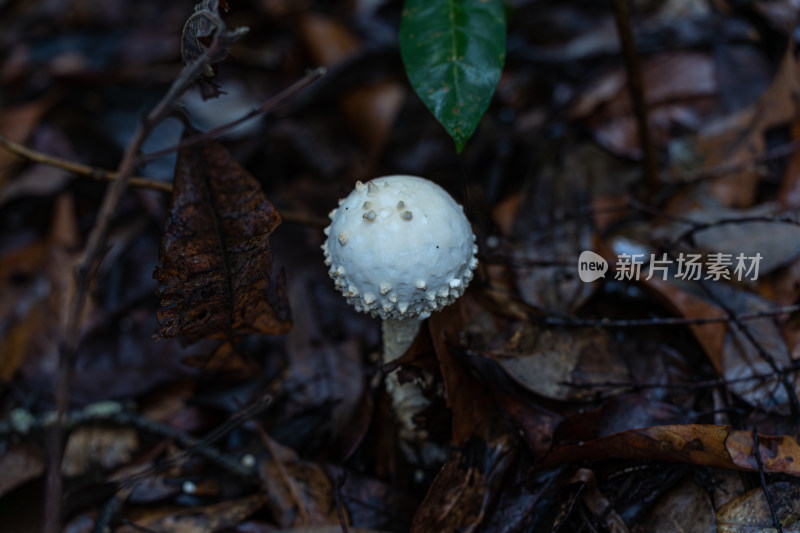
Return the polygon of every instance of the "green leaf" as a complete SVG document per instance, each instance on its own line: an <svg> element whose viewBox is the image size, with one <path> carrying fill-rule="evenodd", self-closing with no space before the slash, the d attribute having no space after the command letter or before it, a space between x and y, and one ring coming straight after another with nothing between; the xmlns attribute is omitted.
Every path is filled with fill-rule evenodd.
<svg viewBox="0 0 800 533"><path fill-rule="evenodd" d="M400 49L405 69L412 86L427 107L455 141L459 153L472 135L489 104L500 77L505 57L505 21L502 0L405 0L400 30Z"/></svg>

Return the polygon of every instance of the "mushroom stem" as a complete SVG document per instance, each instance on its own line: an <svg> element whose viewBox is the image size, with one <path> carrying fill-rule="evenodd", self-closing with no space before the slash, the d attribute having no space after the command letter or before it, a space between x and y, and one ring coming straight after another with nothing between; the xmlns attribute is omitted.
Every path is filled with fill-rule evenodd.
<svg viewBox="0 0 800 533"><path fill-rule="evenodd" d="M400 424L400 434L401 442L416 441L424 440L427 436L426 432L419 429L414 422L414 417L426 407L429 403L416 381L401 382L397 371L393 371L386 376L386 390L391 397L394 410ZM384 349L383 358L385 364L402 356L411 346L420 328L422 321L414 318L406 319L383 319L382 328Z"/></svg>
<svg viewBox="0 0 800 533"><path fill-rule="evenodd" d="M385 364L400 357L410 348L420 329L422 321L416 318L398 319L388 318L383 320L382 325L383 343L384 347L383 360Z"/></svg>

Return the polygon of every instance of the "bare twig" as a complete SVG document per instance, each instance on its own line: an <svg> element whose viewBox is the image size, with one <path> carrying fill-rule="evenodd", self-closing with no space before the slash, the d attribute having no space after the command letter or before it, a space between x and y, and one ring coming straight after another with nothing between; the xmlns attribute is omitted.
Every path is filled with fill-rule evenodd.
<svg viewBox="0 0 800 533"><path fill-rule="evenodd" d="M648 112L640 63L631 26L631 20L627 0L612 0L614 15L625 63L629 92L636 121L642 153L646 187L650 196L658 191L660 184L660 180L655 149L650 130Z"/></svg>
<svg viewBox="0 0 800 533"><path fill-rule="evenodd" d="M122 507L131 491L127 490L128 491L119 491L113 495L103 507L98 516L93 529L93 533L112 533L111 525L122 508Z"/></svg>
<svg viewBox="0 0 800 533"><path fill-rule="evenodd" d="M760 222L765 223L788 224L789 225L800 226L800 221L796 217L788 216L747 216L743 217L738 217L724 218L713 221L700 223L685 221L691 225L694 226L686 230L673 239L667 249L671 249L677 246L678 242L685 241L691 243L695 234L718 226L743 224L748 223L756 223Z"/></svg>
<svg viewBox="0 0 800 533"><path fill-rule="evenodd" d="M681 317L660 317L644 319L622 319L618 320L608 319L581 319L573 317L559 318L550 316L536 317L533 320L552 326L575 327L591 327L614 328L655 326L671 326L698 325L714 323L728 323L736 321L749 321L774 317L789 314L800 311L800 304L796 304L777 308L731 316L687 318Z"/></svg>
<svg viewBox="0 0 800 533"><path fill-rule="evenodd" d="M754 442L754 455L757 463L760 479L761 487L766 499L773 521L773 526L778 533L783 533L783 529L776 511L774 502L767 485L766 478L760 454L760 450L758 433L756 429L752 430Z"/></svg>
<svg viewBox="0 0 800 533"><path fill-rule="evenodd" d="M117 176L116 172L48 155L15 142L0 134L0 145L12 153L33 162L59 168L83 176L102 181L114 181ZM324 218L287 210L280 210L280 214L283 221L299 225L324 227L330 222ZM173 190L173 183L140 176L131 176L128 181L130 186L155 190L166 193L171 194Z"/></svg>
<svg viewBox="0 0 800 533"><path fill-rule="evenodd" d="M142 155L142 161L148 161L177 151L190 146L205 142L259 115L274 111L294 97L300 92L321 78L327 72L323 66L310 71L302 78L265 102L257 108L234 120L211 129L185 138L175 145L161 150Z"/></svg>
<svg viewBox="0 0 800 533"><path fill-rule="evenodd" d="M679 383L651 383L629 382L616 382L612 381L585 383L559 382L561 385L579 389L622 388L637 390L650 389L693 390L704 388L726 387L732 384L754 381L766 382L771 380L773 381L796 372L800 369L800 360L776 372L760 374L755 374L732 379L721 378L699 381Z"/></svg>
<svg viewBox="0 0 800 533"><path fill-rule="evenodd" d="M145 140L152 129L170 113L176 99L195 83L199 76L206 71L213 58L217 57L224 45L223 41L227 34L220 28L204 51L197 59L187 64L162 98L139 124L125 151L117 172L117 176L106 192L83 254L75 268L75 288L68 306L63 336L59 350L58 376L55 393L57 418L61 421L68 406L69 390L80 339L80 329L88 292L93 277L106 251L111 223L118 204L126 190L138 161L138 155ZM60 532L62 487L60 471L62 456L63 430L60 422L52 427L48 438L47 447L48 463L46 481L44 533L54 533Z"/></svg>
<svg viewBox="0 0 800 533"><path fill-rule="evenodd" d="M117 173L112 171L79 163L45 154L31 149L21 144L15 142L0 134L0 145L12 153L33 162L59 168L72 173L101 181L112 181L117 178ZM133 176L128 179L131 186L146 188L167 192L172 192L172 183L139 176Z"/></svg>
<svg viewBox="0 0 800 533"><path fill-rule="evenodd" d="M337 509L337 515L342 529L342 533L349 533L349 530L346 518L344 512L344 508L341 499L341 490L346 480L346 474L341 474L336 478L334 490L334 496Z"/></svg>

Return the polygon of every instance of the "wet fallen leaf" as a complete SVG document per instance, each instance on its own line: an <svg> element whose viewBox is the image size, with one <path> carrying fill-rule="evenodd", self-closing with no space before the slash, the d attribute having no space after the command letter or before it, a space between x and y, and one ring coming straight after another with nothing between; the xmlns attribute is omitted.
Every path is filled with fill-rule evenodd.
<svg viewBox="0 0 800 533"><path fill-rule="evenodd" d="M415 532L435 532L477 528L485 519L490 505L501 489L504 476L514 461L516 454L514 444L517 440L508 423L499 417L488 393L469 373L464 364L453 356L448 346L448 342L455 342L455 334L461 330L460 324L469 315L468 306L457 303L430 318L434 344L447 391L449 404L453 412L453 446L444 465L433 481L424 500L415 514L411 530Z"/></svg>
<svg viewBox="0 0 800 533"><path fill-rule="evenodd" d="M108 428L88 426L78 428L69 435L62 462L62 473L66 476L76 477L98 468L109 470L129 462L139 446L139 441L137 431L131 428Z"/></svg>
<svg viewBox="0 0 800 533"><path fill-rule="evenodd" d="M248 27L239 27L229 32L219 10L226 10L227 6L224 0L200 0L195 7L194 13L186 21L181 39L181 54L185 65L189 66L207 55L206 65L196 83L204 99L217 97L221 94L220 85L214 80L216 64L222 62L227 56L229 46L242 38L248 31ZM211 45L214 41L218 43L215 47Z"/></svg>
<svg viewBox="0 0 800 533"><path fill-rule="evenodd" d="M775 531L773 517L762 488L755 488L736 498L718 510L716 516L717 526L719 533L742 533ZM766 487L773 500L775 512L782 526L785 533L800 532L800 525L798 521L800 514L796 503L800 498L800 491L795 484L786 482L777 482Z"/></svg>
<svg viewBox="0 0 800 533"><path fill-rule="evenodd" d="M645 518L632 529L632 533L669 533L679 531L685 531L686 527L690 527L692 532L701 533L713 533L717 532L714 508L708 493L704 488L693 481L687 480L670 490L660 498L656 504L647 514Z"/></svg>
<svg viewBox="0 0 800 533"><path fill-rule="evenodd" d="M55 203L52 228L49 237L8 251L0 257L0 283L3 287L4 297L0 304L0 378L9 379L19 371L27 377L36 380L49 373L56 363L60 325L70 284L70 277L72 265L70 251L78 238L72 196L64 194Z"/></svg>
<svg viewBox="0 0 800 533"><path fill-rule="evenodd" d="M764 153L766 146L766 135L769 129L794 122L800 112L794 96L798 91L798 67L794 52L794 44L792 40L787 48L779 70L770 86L755 103L740 112L706 124L699 133L692 148L701 168L713 168L720 165L733 166L740 164L744 167L712 181L709 188L705 193L724 206L752 206L755 197L758 174L751 164L752 159Z"/></svg>
<svg viewBox="0 0 800 533"><path fill-rule="evenodd" d="M580 485L569 506L563 509L565 514L569 514L576 498L580 498L586 507L598 522L602 524L612 533L628 533L628 527L608 499L599 488L593 470L581 468L568 480L567 485L578 484ZM560 529L564 522L560 518L554 529Z"/></svg>
<svg viewBox="0 0 800 533"><path fill-rule="evenodd" d="M411 494L402 491L380 480L363 476L355 472L326 464L325 469L333 483L338 487L339 496L349 518L353 528L371 528L383 531L407 531L411 523L411 519L419 504L418 499Z"/></svg>
<svg viewBox="0 0 800 533"><path fill-rule="evenodd" d="M338 524L339 520L331 481L322 467L314 463L300 459L294 451L265 436L270 441L270 449L276 452L274 456L262 459L259 466L259 475L267 501L267 505L279 525L284 528L328 524Z"/></svg>
<svg viewBox="0 0 800 533"><path fill-rule="evenodd" d="M451 449L449 457L431 485L425 498L414 516L411 531L419 533L476 529L486 518L491 504L501 490L504 477L513 463L516 454L513 445L516 438L503 423L494 423L482 437L475 436L463 443L462 447Z"/></svg>
<svg viewBox="0 0 800 533"><path fill-rule="evenodd" d="M515 331L504 347L487 354L515 381L527 390L548 398L562 400L592 399L600 390L609 390L602 383L625 382L629 377L629 370L620 356L620 346L615 346L609 333L604 330L566 328L560 329L525 324ZM597 383L599 388L577 388L570 385L586 385Z"/></svg>
<svg viewBox="0 0 800 533"><path fill-rule="evenodd" d="M634 429L602 437L578 444L568 444L557 447L543 460L540 466L550 466L583 460L629 459L667 461L754 471L758 470L755 459L752 455L754 448L751 432L732 430L727 426L697 425L673 425ZM800 475L800 447L796 439L788 436L774 437L759 435L759 442L763 441L765 445L759 447L765 471Z"/></svg>
<svg viewBox="0 0 800 533"><path fill-rule="evenodd" d="M3 474L0 478L0 497L26 482L39 477L44 471L45 463L43 451L37 446L32 444L17 444L11 446L0 455L0 470Z"/></svg>
<svg viewBox="0 0 800 533"><path fill-rule="evenodd" d="M778 378L780 371L790 366L792 361L778 322L774 318L766 317L760 320L717 322L687 325L702 346L714 368L729 381L727 388L749 403L770 411L785 412L789 409L796 386ZM708 272L703 270L698 281L687 271L689 279L675 279L676 271L674 267L665 281L659 272L648 279L643 268L639 282L675 313L690 319L725 318L770 311L776 305L737 284L732 261L728 276L730 283L725 280L707 280ZM632 240L618 237L613 239L612 245L616 253L640 254L647 259L654 251ZM701 262L709 256L700 254ZM677 263L673 257L673 267Z"/></svg>
<svg viewBox="0 0 800 533"><path fill-rule="evenodd" d="M609 161L598 148L584 145L575 148L573 156L563 163L545 163L541 178L528 184L516 209L513 234L519 245L513 248L510 261L517 284L518 293L527 304L548 312L574 312L590 297L596 287L580 280L571 266L582 250L592 249L592 233L590 217L575 215L593 194L595 177L611 170Z"/></svg>
<svg viewBox="0 0 800 533"><path fill-rule="evenodd" d="M221 144L211 141L201 146L195 145L181 150L176 164L175 185L170 213L163 234L159 256L162 265L156 268L154 275L158 282L163 309L157 314L165 337L184 336L193 340L210 337L227 339L245 333L284 334L291 328L290 314L282 283L271 277L272 264L268 236L280 222L280 216L265 197L257 181L235 161Z"/></svg>
<svg viewBox="0 0 800 533"><path fill-rule="evenodd" d="M142 528L158 531L171 531L183 533L210 533L226 530L235 526L260 509L267 503L268 496L264 494L257 494L243 498L227 500L213 505L183 509L179 508L164 508L148 509L139 513L132 513L128 518L136 526L124 525L115 530L120 533L139 533Z"/></svg>

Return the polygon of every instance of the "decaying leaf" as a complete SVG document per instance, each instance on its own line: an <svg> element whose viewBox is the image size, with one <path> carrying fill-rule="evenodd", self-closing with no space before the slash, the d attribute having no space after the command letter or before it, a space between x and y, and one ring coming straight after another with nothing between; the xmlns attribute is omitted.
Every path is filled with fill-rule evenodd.
<svg viewBox="0 0 800 533"><path fill-rule="evenodd" d="M762 488L756 488L736 498L721 508L717 510L717 532L722 533L746 533L760 531L775 531L773 524L773 517ZM767 488L773 500L773 508L785 533L800 531L798 520L800 520L800 511L796 505L800 497L800 491L795 483L779 482L771 485Z"/></svg>
<svg viewBox="0 0 800 533"><path fill-rule="evenodd" d="M432 484L414 518L412 532L471 530L480 525L486 517L490 503L497 497L504 476L516 458L515 444L517 440L508 423L499 416L488 392L469 372L466 366L452 355L447 344L460 329L463 318L458 311L466 306L456 304L435 315L431 323L436 353L439 360L453 413L453 447L447 460Z"/></svg>
<svg viewBox="0 0 800 533"><path fill-rule="evenodd" d="M0 498L22 484L41 475L45 468L45 460L43 451L38 446L28 443L24 445L19 444L13 445L0 454L0 469L4 473L0 478Z"/></svg>
<svg viewBox="0 0 800 533"><path fill-rule="evenodd" d="M500 490L503 477L513 463L516 455L513 447L514 435L505 431L491 436L488 442L476 436L460 448L452 450L450 456L432 483L426 496L415 515L411 531L415 532L452 531L469 530L480 525L487 516L489 506Z"/></svg>
<svg viewBox="0 0 800 533"><path fill-rule="evenodd" d="M742 206L752 205L755 196L758 177L755 167L747 164L757 154L762 154L766 146L766 135L770 128L793 122L800 112L795 96L798 90L798 66L794 54L795 43L792 39L787 47L781 66L771 85L755 103L740 112L709 123L701 130L691 151L704 168L712 168L721 165L729 166L742 165L742 168L712 181L707 192L720 203L727 206L735 205Z"/></svg>
<svg viewBox="0 0 800 533"><path fill-rule="evenodd" d="M665 533L681 530L682 525L692 524L692 531L699 533L713 533L717 531L713 505L705 488L690 480L685 480L662 496L644 519L633 529L633 533Z"/></svg>
<svg viewBox="0 0 800 533"><path fill-rule="evenodd" d="M227 500L213 505L177 510L173 507L159 508L142 512L141 516L131 517L130 521L136 526L125 525L115 530L121 533L134 533L145 528L151 531L171 531L185 533L206 533L227 530L239 524L249 516L263 507L267 501L268 496L264 494L256 494L245 498Z"/></svg>
<svg viewBox="0 0 800 533"><path fill-rule="evenodd" d="M733 430L728 426L694 424L690 425L669 425L629 430L602 437L578 444L568 444L556 448L542 461L541 467L583 460L626 459L668 461L753 471L758 471L758 466L754 454L756 449L752 432ZM759 435L759 450L764 471L800 475L800 446L795 438L787 436L771 436Z"/></svg>
<svg viewBox="0 0 800 533"><path fill-rule="evenodd" d="M198 79L197 84L203 99L214 98L222 94L218 84L213 80L215 73L213 65L222 61L227 57L229 46L240 39L250 30L246 27L241 27L229 32L219 13L219 4L226 8L226 1L210 0L203 0L195 6L195 12L187 21L184 27L181 42L181 50L184 63L187 65L201 58L204 54L208 54L207 60L202 76Z"/></svg>
<svg viewBox="0 0 800 533"><path fill-rule="evenodd" d="M168 337L183 336L191 340L211 337L228 339L235 335L250 333L267 334L284 334L291 328L291 319L282 279L274 280L271 273L272 262L268 239L269 235L280 222L280 216L264 195L257 181L235 161L221 144L211 141L201 146L191 146L180 151L176 165L174 193L159 252L161 266L156 268L154 276L158 281L162 307L158 315L161 335Z"/></svg>
<svg viewBox="0 0 800 533"><path fill-rule="evenodd" d="M62 463L62 473L66 476L76 477L85 474L95 468L99 467L107 470L125 464L130 461L133 454L139 447L138 433L132 428L109 428L88 426L79 428L72 432L68 438Z"/></svg>
<svg viewBox="0 0 800 533"><path fill-rule="evenodd" d="M592 398L600 390L609 389L599 384L607 382L623 382L629 379L629 370L620 356L620 349L614 343L610 334L604 330L557 329L536 326L528 324L518 330L501 350L496 351L490 355L513 380L529 391L549 398L561 400L583 400ZM570 384L584 385L597 382L598 388L588 390L570 386Z"/></svg>
<svg viewBox="0 0 800 533"><path fill-rule="evenodd" d="M598 522L606 526L611 533L627 533L628 529L625 523L606 496L598 486L595 474L592 470L584 468L580 468L567 483L569 484L579 484L579 488L574 498L581 498L585 506ZM574 501L568 506L562 510L568 515ZM560 520L554 529L558 530L564 524Z"/></svg>
<svg viewBox="0 0 800 533"><path fill-rule="evenodd" d="M333 484L322 467L317 464L302 459L291 449L283 446L264 434L264 439L268 440L270 449L275 455L262 460L259 467L259 475L264 493L268 496L268 506L278 523L285 528L306 525L339 524L335 501Z"/></svg>

